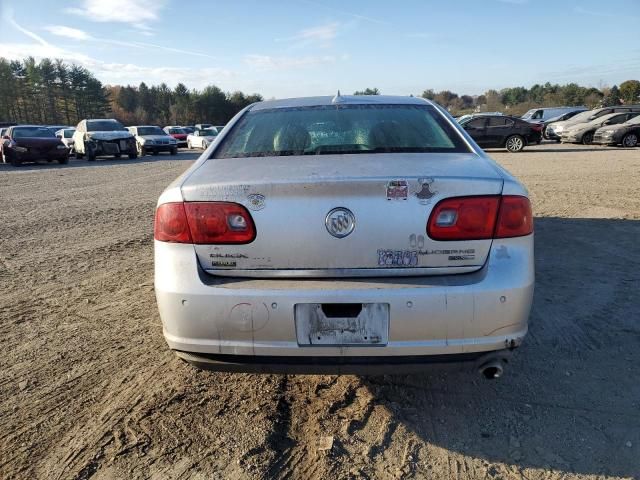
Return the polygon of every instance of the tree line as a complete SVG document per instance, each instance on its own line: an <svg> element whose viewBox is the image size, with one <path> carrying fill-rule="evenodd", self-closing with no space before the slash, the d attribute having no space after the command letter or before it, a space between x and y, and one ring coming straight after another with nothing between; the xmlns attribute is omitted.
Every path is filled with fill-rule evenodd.
<svg viewBox="0 0 640 480"><path fill-rule="evenodd" d="M640 80L627 80L618 86L597 88L591 87L584 87L574 83L562 85L547 83L543 85L537 84L530 88L520 87L507 88L500 90L489 90L483 94L475 96L458 94L448 90L436 92L432 89L424 90L421 97L437 102L455 115L474 112L493 111L501 111L516 115L521 115L531 108L562 106L580 106L584 105L590 108L628 104L640 103ZM364 90L354 92L354 95L377 95L381 92L376 88L368 88Z"/></svg>
<svg viewBox="0 0 640 480"><path fill-rule="evenodd" d="M104 85L86 68L58 60L43 59L38 63L32 56L21 61L0 58L0 121L10 122L54 125L59 124L76 125L81 119L115 117L125 125L150 124L163 126L168 124L189 125L199 122L210 122L217 125L224 124L244 107L254 102L262 100L262 96L257 94L248 95L238 91L227 93L212 84L201 90L189 89L181 83L171 90L165 83L155 86L148 86L143 82L136 86L118 86Z"/></svg>
<svg viewBox="0 0 640 480"><path fill-rule="evenodd" d="M245 106L262 99L262 95L239 92L224 92L213 84L201 90L191 89L181 83L170 89L165 83L149 86L143 82L136 86L104 85L86 68L56 59L43 59L38 62L32 57L19 61L0 58L0 120L22 123L75 125L84 118L114 117L126 125L143 124L166 125L170 124L189 125L200 122L224 124ZM640 103L640 80L627 80L618 86L597 88L581 86L575 83L563 85L547 83L543 85L537 84L529 88L519 87L491 90L476 96L455 93L448 90L436 92L432 89L424 90L421 96L435 101L456 115L476 111L501 111L519 116L531 108L585 105L590 108L627 103ZM354 92L358 95L376 95L381 93L376 87Z"/></svg>

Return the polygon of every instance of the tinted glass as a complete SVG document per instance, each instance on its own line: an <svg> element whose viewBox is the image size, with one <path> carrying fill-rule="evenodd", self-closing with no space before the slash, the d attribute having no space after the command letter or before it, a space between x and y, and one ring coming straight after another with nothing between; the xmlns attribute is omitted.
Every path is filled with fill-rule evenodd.
<svg viewBox="0 0 640 480"><path fill-rule="evenodd" d="M74 131L72 130L65 130L63 131L64 135L64 138L72 138L74 133Z"/></svg>
<svg viewBox="0 0 640 480"><path fill-rule="evenodd" d="M158 127L151 126L149 127L137 127L137 134L141 136L150 135L166 135L166 134L163 130Z"/></svg>
<svg viewBox="0 0 640 480"><path fill-rule="evenodd" d="M170 130L169 128L169 133L172 134L184 134L187 132L183 129L179 128L171 128Z"/></svg>
<svg viewBox="0 0 640 480"><path fill-rule="evenodd" d="M491 127L500 127L509 126L513 124L513 123L510 119L505 117L496 116L494 117L489 118L489 124L487 124Z"/></svg>
<svg viewBox="0 0 640 480"><path fill-rule="evenodd" d="M332 105L323 106L269 109L249 112L235 125L215 154L216 158L297 155L310 155L356 153L425 152L469 152L468 148L459 135L433 107L425 105Z"/></svg>
<svg viewBox="0 0 640 480"><path fill-rule="evenodd" d="M486 118L477 118L469 121L465 124L465 126L469 126L475 128L482 128L485 126L486 122Z"/></svg>
<svg viewBox="0 0 640 480"><path fill-rule="evenodd" d="M88 120L87 123L87 131L90 132L103 131L126 130L124 126L120 122L113 120Z"/></svg>
<svg viewBox="0 0 640 480"><path fill-rule="evenodd" d="M13 128L13 138L25 138L34 137L41 138L54 137L55 139L55 135L49 128L41 127L22 127L18 128Z"/></svg>

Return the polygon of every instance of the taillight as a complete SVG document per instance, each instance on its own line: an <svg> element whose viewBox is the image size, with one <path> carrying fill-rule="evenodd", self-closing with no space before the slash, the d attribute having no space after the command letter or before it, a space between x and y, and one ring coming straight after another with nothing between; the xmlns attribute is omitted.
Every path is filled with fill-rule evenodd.
<svg viewBox="0 0 640 480"><path fill-rule="evenodd" d="M520 196L475 196L473 197L456 197L445 199L438 203L431 213L427 226L427 233L430 238L441 241L472 240L513 237L527 235L531 233L533 229L531 209L528 198Z"/></svg>
<svg viewBox="0 0 640 480"><path fill-rule="evenodd" d="M226 202L186 202L164 204L157 208L154 235L156 240L181 243L206 244L242 244L249 243L255 239L256 231L251 215L242 205Z"/></svg>
<svg viewBox="0 0 640 480"><path fill-rule="evenodd" d="M183 203L168 203L159 206L156 211L154 227L154 238L159 241L181 243L192 243L191 237Z"/></svg>
<svg viewBox="0 0 640 480"><path fill-rule="evenodd" d="M520 196L503 196L501 202L495 234L494 238L503 238L523 236L528 235L533 232L533 219L531 205L528 198Z"/></svg>

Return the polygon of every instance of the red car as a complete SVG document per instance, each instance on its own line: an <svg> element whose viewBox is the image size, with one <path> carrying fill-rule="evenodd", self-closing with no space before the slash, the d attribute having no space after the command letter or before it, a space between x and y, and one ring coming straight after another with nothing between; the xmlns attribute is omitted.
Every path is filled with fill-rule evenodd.
<svg viewBox="0 0 640 480"><path fill-rule="evenodd" d="M10 163L15 166L17 166L26 161L35 161L40 159L44 159L50 162L56 160L61 164L68 164L69 156L69 150L55 134L51 129L42 126L24 125L10 127L5 131L0 144L0 149L3 163Z"/></svg>
<svg viewBox="0 0 640 480"><path fill-rule="evenodd" d="M177 140L178 145L183 147L187 145L187 140L188 132L179 126L167 126L163 128L164 132L168 134Z"/></svg>

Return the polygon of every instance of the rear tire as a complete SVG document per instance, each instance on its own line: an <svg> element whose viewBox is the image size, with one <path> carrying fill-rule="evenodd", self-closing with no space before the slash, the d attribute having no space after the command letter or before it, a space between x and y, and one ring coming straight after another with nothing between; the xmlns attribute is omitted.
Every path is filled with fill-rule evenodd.
<svg viewBox="0 0 640 480"><path fill-rule="evenodd" d="M525 145L525 142L523 137L519 135L511 135L506 139L505 144L506 149L510 152L515 153L522 151Z"/></svg>
<svg viewBox="0 0 640 480"><path fill-rule="evenodd" d="M69 158L70 157L66 156L63 158L58 159L58 163L61 164L68 164L69 162Z"/></svg>
<svg viewBox="0 0 640 480"><path fill-rule="evenodd" d="M634 133L627 133L622 139L621 143L624 148L633 148L638 146L639 139L638 138L638 134Z"/></svg>
<svg viewBox="0 0 640 480"><path fill-rule="evenodd" d="M582 140L582 144L587 145L591 145L593 142L594 132L587 132L583 135Z"/></svg>

